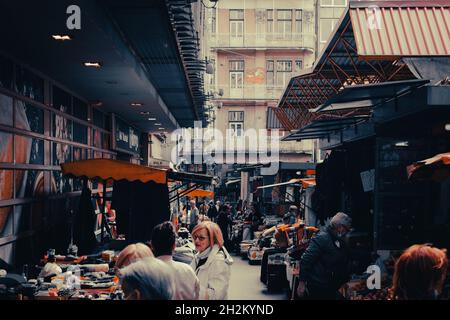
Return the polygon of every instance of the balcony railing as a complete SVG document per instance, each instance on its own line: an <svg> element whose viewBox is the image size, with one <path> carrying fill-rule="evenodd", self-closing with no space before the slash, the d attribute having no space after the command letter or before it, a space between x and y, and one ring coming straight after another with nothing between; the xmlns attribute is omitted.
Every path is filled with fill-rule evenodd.
<svg viewBox="0 0 450 320"><path fill-rule="evenodd" d="M267 136L263 137L259 136L260 133L258 129L264 129L262 128L244 128L244 132L246 135L238 136L233 136L231 141L227 139L227 132L223 132L215 138L202 141L192 139L188 149L184 150L186 146L182 146L179 151L181 157L196 154L202 154L206 146L211 147L215 144L216 151L220 153L233 150L239 152L257 151L255 152L271 150L272 144L275 149L275 145L269 132ZM287 153L308 153L313 151L313 144L312 140L290 141L281 141L282 137L281 135L278 140L278 151L280 154ZM255 129L257 136L248 137L249 132L245 132L245 131L249 129ZM265 143L261 140L261 139L265 139Z"/></svg>
<svg viewBox="0 0 450 320"><path fill-rule="evenodd" d="M268 48L272 47L291 48L302 48L314 50L316 39L314 33L266 33L262 34L256 33L245 33L241 35L233 35L229 33L211 33L208 39L211 48L227 48L231 47L238 48L255 48L259 47Z"/></svg>
<svg viewBox="0 0 450 320"><path fill-rule="evenodd" d="M258 80L264 83L262 84L248 84L246 83L237 87L235 86L231 87L227 85L207 86L206 91L218 92L221 88L225 94L219 98L226 99L264 99L275 100L279 99L286 88L286 85L274 86L263 84L266 82L265 75ZM245 78L247 76L244 71L244 81L247 82L256 80L250 80ZM254 79L253 77L250 78Z"/></svg>

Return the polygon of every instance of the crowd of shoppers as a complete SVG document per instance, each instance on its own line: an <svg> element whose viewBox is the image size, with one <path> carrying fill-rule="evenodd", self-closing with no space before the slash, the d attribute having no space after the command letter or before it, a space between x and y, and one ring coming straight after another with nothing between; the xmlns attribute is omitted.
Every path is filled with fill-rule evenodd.
<svg viewBox="0 0 450 320"><path fill-rule="evenodd" d="M191 265L173 260L172 253L176 247L177 229L171 220L158 225L153 230L151 241L147 244L139 243L130 245L121 251L117 259L115 269L121 280L122 288L126 299L195 300L227 300L231 267L233 260L226 248L233 214L231 205L226 202L223 206L220 201L208 204L204 203L197 209L195 201L191 201L180 216L181 225L190 229L195 246L196 253ZM318 300L332 300L345 298L340 294L339 288L349 280L349 251L344 237L352 230L352 219L344 213L339 212L331 219L327 228L312 238L309 245L301 257L299 279L296 291L297 297ZM409 246L396 261L392 285L389 291L389 300L411 300L438 299L442 291L447 274L448 262L446 250L425 244ZM292 205L282 221L289 223L298 217L298 208ZM257 210L250 210L249 220L258 215ZM241 211L244 204L240 203Z"/></svg>

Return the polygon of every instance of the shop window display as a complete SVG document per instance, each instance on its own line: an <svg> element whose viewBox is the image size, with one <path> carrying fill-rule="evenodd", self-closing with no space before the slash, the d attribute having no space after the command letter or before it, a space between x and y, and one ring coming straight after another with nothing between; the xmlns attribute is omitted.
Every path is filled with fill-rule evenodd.
<svg viewBox="0 0 450 320"><path fill-rule="evenodd" d="M88 150L86 149L75 147L73 147L73 161L77 161L84 160L88 159Z"/></svg>
<svg viewBox="0 0 450 320"><path fill-rule="evenodd" d="M13 214L13 209L12 205L7 207L1 207L0 210L0 238L9 236L13 234L12 223L7 223L11 220L9 219Z"/></svg>
<svg viewBox="0 0 450 320"><path fill-rule="evenodd" d="M96 109L93 109L93 124L98 127L103 128L105 128L105 118L104 114Z"/></svg>
<svg viewBox="0 0 450 320"><path fill-rule="evenodd" d="M93 146L97 148L102 148L103 144L103 137L102 133L98 130L93 129Z"/></svg>
<svg viewBox="0 0 450 320"><path fill-rule="evenodd" d="M41 103L45 102L44 101L44 81L39 77L30 71L21 66L16 66L16 79L15 88L18 93L24 96L32 99Z"/></svg>
<svg viewBox="0 0 450 320"><path fill-rule="evenodd" d="M0 163L12 163L13 161L13 136L12 134L0 131L0 150L3 150L0 154Z"/></svg>
<svg viewBox="0 0 450 320"><path fill-rule="evenodd" d="M18 185L16 184L15 194L16 198L30 198L39 196L44 194L44 172L39 170L15 170L14 174L17 177L23 177L25 183Z"/></svg>
<svg viewBox="0 0 450 320"><path fill-rule="evenodd" d="M71 98L70 94L69 94L63 90L55 86L53 86L52 98L53 98L52 102L52 106L56 109L67 113L70 114L72 113L71 102Z"/></svg>
<svg viewBox="0 0 450 320"><path fill-rule="evenodd" d="M2 187L0 190L0 200L8 200L13 198L13 170L5 170L1 169L0 172L0 184Z"/></svg>
<svg viewBox="0 0 450 320"><path fill-rule="evenodd" d="M88 142L88 131L87 127L83 125L76 122L74 122L73 125L73 141L76 142L84 144L87 144Z"/></svg>
<svg viewBox="0 0 450 320"><path fill-rule="evenodd" d="M102 148L106 150L109 150L110 148L110 135L106 133L103 133L102 144Z"/></svg>
<svg viewBox="0 0 450 320"><path fill-rule="evenodd" d="M88 106L82 101L76 98L73 98L73 115L78 118L83 120L87 120L88 118Z"/></svg>
<svg viewBox="0 0 450 320"><path fill-rule="evenodd" d="M59 165L63 163L72 161L72 146L64 144L57 143L53 143L53 165ZM53 177L56 188L57 193L61 193L68 192L72 191L71 179L64 178L61 171L53 171L52 177Z"/></svg>
<svg viewBox="0 0 450 320"><path fill-rule="evenodd" d="M40 139L27 137L16 135L15 138L15 145L16 163L36 164L43 165L44 163L44 141ZM22 149L24 140L29 148L25 151ZM28 153L26 159L20 155L24 152Z"/></svg>
<svg viewBox="0 0 450 320"><path fill-rule="evenodd" d="M94 151L94 155L93 158L96 159L101 159L102 157L102 152L96 151Z"/></svg>
<svg viewBox="0 0 450 320"><path fill-rule="evenodd" d="M54 114L53 117L53 134L55 138L63 139L66 140L71 141L72 139L72 121L62 116L61 116Z"/></svg>
<svg viewBox="0 0 450 320"><path fill-rule="evenodd" d="M23 176L14 177L14 170L0 170L0 200L8 200L14 198L14 183L18 184L22 183ZM13 163L13 135L8 133L0 132L0 150L4 150L7 152L0 152L0 163ZM7 207L0 207L0 230L3 230L10 223L11 208Z"/></svg>
<svg viewBox="0 0 450 320"><path fill-rule="evenodd" d="M44 111L41 109L34 106L30 104L27 104L19 100L16 103L16 110L15 127L17 128L42 134L44 133ZM26 117L23 120L22 117Z"/></svg>
<svg viewBox="0 0 450 320"><path fill-rule="evenodd" d="M10 97L0 94L0 114L2 115L0 118L0 125L12 126L13 124L13 114L12 110L13 103L13 99Z"/></svg>
<svg viewBox="0 0 450 320"><path fill-rule="evenodd" d="M11 89L12 85L13 73L13 63L8 59L1 56L0 57L0 86L9 89Z"/></svg>
<svg viewBox="0 0 450 320"><path fill-rule="evenodd" d="M65 144L57 143L53 143L53 165L59 165L63 163L72 161L72 146Z"/></svg>

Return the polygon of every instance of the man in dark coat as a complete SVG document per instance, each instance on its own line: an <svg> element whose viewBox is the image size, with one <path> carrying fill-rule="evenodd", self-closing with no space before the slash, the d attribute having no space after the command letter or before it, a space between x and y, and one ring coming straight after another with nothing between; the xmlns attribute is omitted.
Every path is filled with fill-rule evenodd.
<svg viewBox="0 0 450 320"><path fill-rule="evenodd" d="M231 220L229 215L225 208L221 208L221 209L217 217L217 223L221 229L224 241L224 244L226 248L230 248L229 241L229 231L231 224Z"/></svg>
<svg viewBox="0 0 450 320"><path fill-rule="evenodd" d="M343 240L345 236L351 229L351 218L346 214L339 212L331 219L330 224L325 231L320 232L316 237L312 239L307 249L300 259L300 266L299 283L297 289L297 295L302 298L306 291L308 299L327 300L339 299L340 297L338 290L349 278L348 260L348 251Z"/></svg>
<svg viewBox="0 0 450 320"><path fill-rule="evenodd" d="M216 203L215 205L211 205L208 211L208 217L209 217L211 221L216 222L217 217L220 211L222 206L220 201L216 201Z"/></svg>

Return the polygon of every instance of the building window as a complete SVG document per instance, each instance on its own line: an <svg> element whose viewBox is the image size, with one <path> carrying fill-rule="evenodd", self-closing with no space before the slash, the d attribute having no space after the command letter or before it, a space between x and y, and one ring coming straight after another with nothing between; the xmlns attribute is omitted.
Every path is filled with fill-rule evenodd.
<svg viewBox="0 0 450 320"><path fill-rule="evenodd" d="M235 46L239 46L243 45L243 40L244 18L244 10L230 10L230 19L229 23L230 31L230 45Z"/></svg>
<svg viewBox="0 0 450 320"><path fill-rule="evenodd" d="M266 85L272 87L274 86L274 61L272 60L267 60L266 73L267 73L266 78Z"/></svg>
<svg viewBox="0 0 450 320"><path fill-rule="evenodd" d="M276 85L280 87L285 87L286 85L289 81L291 76L292 70L292 61L288 60L281 60L277 62Z"/></svg>
<svg viewBox="0 0 450 320"><path fill-rule="evenodd" d="M229 128L232 132L232 136L236 136L238 137L243 136L243 122L229 122Z"/></svg>
<svg viewBox="0 0 450 320"><path fill-rule="evenodd" d="M301 60L296 60L295 63L295 70L296 72L300 72L303 68L303 61Z"/></svg>
<svg viewBox="0 0 450 320"><path fill-rule="evenodd" d="M343 7L347 5L347 0L321 0L321 6L328 6Z"/></svg>
<svg viewBox="0 0 450 320"><path fill-rule="evenodd" d="M216 31L216 9L214 8L211 9L210 22L210 29L212 33L215 33Z"/></svg>
<svg viewBox="0 0 450 320"><path fill-rule="evenodd" d="M334 29L339 19L326 18L322 18L320 21L320 42L322 43L326 43L330 35Z"/></svg>
<svg viewBox="0 0 450 320"><path fill-rule="evenodd" d="M244 71L244 60L230 60L229 63L229 71Z"/></svg>
<svg viewBox="0 0 450 320"><path fill-rule="evenodd" d="M244 20L244 10L242 9L231 9L230 12L230 20Z"/></svg>
<svg viewBox="0 0 450 320"><path fill-rule="evenodd" d="M229 62L230 80L230 97L233 98L243 98L244 66L244 60L230 60Z"/></svg>
<svg viewBox="0 0 450 320"><path fill-rule="evenodd" d="M277 33L282 34L288 34L292 32L292 10L277 10Z"/></svg>
<svg viewBox="0 0 450 320"><path fill-rule="evenodd" d="M268 9L267 12L267 33L273 33L273 11L272 9Z"/></svg>
<svg viewBox="0 0 450 320"><path fill-rule="evenodd" d="M229 115L228 120L231 122L243 122L244 120L244 111L229 111L228 114Z"/></svg>
<svg viewBox="0 0 450 320"><path fill-rule="evenodd" d="M295 31L298 33L302 33L303 29L302 25L303 15L303 10L300 9L295 11L295 21L296 27Z"/></svg>

